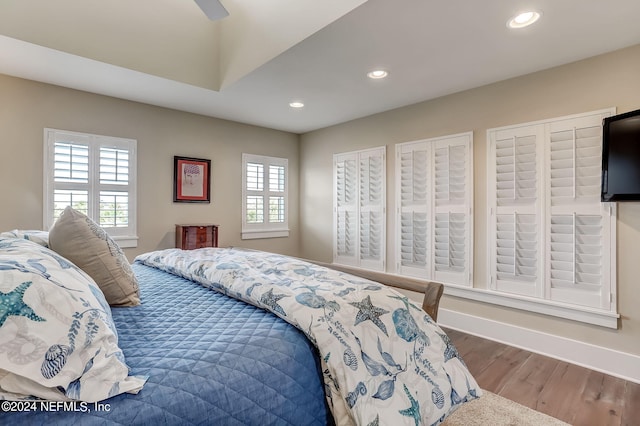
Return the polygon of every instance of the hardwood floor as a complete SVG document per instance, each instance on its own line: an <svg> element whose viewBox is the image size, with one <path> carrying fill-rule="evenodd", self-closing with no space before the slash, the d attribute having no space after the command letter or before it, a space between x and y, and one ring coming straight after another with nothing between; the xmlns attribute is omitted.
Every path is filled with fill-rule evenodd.
<svg viewBox="0 0 640 426"><path fill-rule="evenodd" d="M561 361L446 328L446 331L456 346L462 358L482 388L576 426L602 426L609 425L640 426L640 385Z"/></svg>

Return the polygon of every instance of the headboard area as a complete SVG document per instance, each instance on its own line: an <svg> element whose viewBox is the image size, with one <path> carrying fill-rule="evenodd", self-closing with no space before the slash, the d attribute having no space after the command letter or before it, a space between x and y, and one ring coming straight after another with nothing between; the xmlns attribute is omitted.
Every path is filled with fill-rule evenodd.
<svg viewBox="0 0 640 426"><path fill-rule="evenodd" d="M431 317L435 321L437 321L439 302L443 293L444 287L441 283L432 282L410 278L379 272L343 265L307 260L310 262L325 267L343 272L393 287L418 292L424 294L423 304L423 308Z"/></svg>

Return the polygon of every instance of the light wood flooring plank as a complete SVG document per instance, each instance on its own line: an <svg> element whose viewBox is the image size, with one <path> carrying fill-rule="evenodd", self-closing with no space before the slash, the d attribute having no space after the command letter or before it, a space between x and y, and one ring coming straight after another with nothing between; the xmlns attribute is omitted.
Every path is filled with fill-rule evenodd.
<svg viewBox="0 0 640 426"><path fill-rule="evenodd" d="M477 337L468 335L462 340L457 339L454 343L464 361L473 367L468 368L474 376L479 374L508 348L508 346Z"/></svg>
<svg viewBox="0 0 640 426"><path fill-rule="evenodd" d="M623 410L624 394L626 385L623 380L598 372L592 371L589 376L584 392L582 396L584 403L584 408L577 413L572 423L576 426L587 425L616 426L621 424L621 414Z"/></svg>
<svg viewBox="0 0 640 426"><path fill-rule="evenodd" d="M568 423L573 423L576 415L576 408L583 404L582 396L584 392L590 372L588 369L564 362L558 362L557 366L541 393L536 409Z"/></svg>
<svg viewBox="0 0 640 426"><path fill-rule="evenodd" d="M549 379L556 367L556 363L550 362L550 358L536 354L532 354L518 370L516 375L512 375L510 379L505 384L499 395L512 400L533 409L537 407L539 397L546 383Z"/></svg>
<svg viewBox="0 0 640 426"><path fill-rule="evenodd" d="M621 424L624 426L636 426L640 425L640 385L632 382L626 382L625 396L623 403L624 407L621 419Z"/></svg>
<svg viewBox="0 0 640 426"><path fill-rule="evenodd" d="M504 387L512 376L513 372L518 370L532 354L514 347L508 347L492 360L492 361L485 369L474 376L481 387L490 391L498 394L503 391Z"/></svg>
<svg viewBox="0 0 640 426"><path fill-rule="evenodd" d="M445 330L459 351L462 358L482 388L559 419L576 426L604 426L609 425L640 426L640 384L633 383L568 363L453 330Z"/></svg>

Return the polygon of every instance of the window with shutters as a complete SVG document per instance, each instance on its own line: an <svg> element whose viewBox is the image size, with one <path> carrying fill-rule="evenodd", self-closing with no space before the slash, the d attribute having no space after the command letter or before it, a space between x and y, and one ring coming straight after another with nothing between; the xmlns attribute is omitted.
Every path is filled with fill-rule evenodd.
<svg viewBox="0 0 640 426"><path fill-rule="evenodd" d="M398 274L463 286L471 286L473 225L472 218L473 193L472 182L472 132L446 137L396 144L396 270Z"/></svg>
<svg viewBox="0 0 640 426"><path fill-rule="evenodd" d="M524 125L488 130L488 139L490 145L488 183L489 204L490 268L491 289L502 292L533 297L578 307L595 308L614 313L616 309L615 296L615 203L600 203L602 119L612 114L613 110L599 111Z"/></svg>
<svg viewBox="0 0 640 426"><path fill-rule="evenodd" d="M385 147L373 149L339 154L334 155L334 256L334 262L375 270L385 270L386 222L386 168Z"/></svg>
<svg viewBox="0 0 640 426"><path fill-rule="evenodd" d="M493 221L491 234L494 244L491 254L493 276L492 287L496 290L525 295L542 297L543 276L542 251L543 243L540 238L542 230L542 217L539 213L543 206L541 192L542 188L538 183L543 175L544 131L542 127L533 125L504 129L494 132L492 141L493 155L492 166L495 171L494 182L490 187L494 190L493 208L491 217Z"/></svg>
<svg viewBox="0 0 640 426"><path fill-rule="evenodd" d="M288 199L288 159L247 154L242 154L243 175L242 212L243 217L242 226L242 239L285 237L289 236L287 207Z"/></svg>
<svg viewBox="0 0 640 426"><path fill-rule="evenodd" d="M614 113L614 110L597 114L557 121L548 125L549 148L547 154L548 166L547 235L547 262L548 290L551 300L614 311L615 280L612 274L615 267L615 231L611 231L615 223L615 203L604 203L600 202L602 135L602 119Z"/></svg>
<svg viewBox="0 0 640 426"><path fill-rule="evenodd" d="M44 179L44 228L49 229L67 206L71 206L87 215L102 227L122 247L137 247L136 224L136 140L88 134L45 128L44 135L45 152L44 159L45 168Z"/></svg>

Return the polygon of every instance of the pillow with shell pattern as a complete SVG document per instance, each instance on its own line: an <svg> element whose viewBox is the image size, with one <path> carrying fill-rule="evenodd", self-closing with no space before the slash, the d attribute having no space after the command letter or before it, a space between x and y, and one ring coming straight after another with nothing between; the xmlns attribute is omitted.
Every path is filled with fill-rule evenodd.
<svg viewBox="0 0 640 426"><path fill-rule="evenodd" d="M124 392L138 393L147 378L130 376L122 351L118 346L118 338L109 307L100 289L88 275L69 261L51 250L27 240L12 238L0 238L0 399L23 399L35 397L50 400L77 400L91 402L100 401Z"/></svg>

